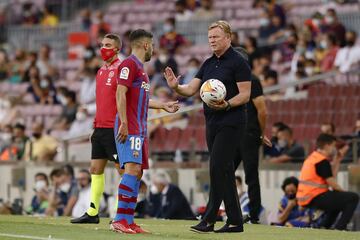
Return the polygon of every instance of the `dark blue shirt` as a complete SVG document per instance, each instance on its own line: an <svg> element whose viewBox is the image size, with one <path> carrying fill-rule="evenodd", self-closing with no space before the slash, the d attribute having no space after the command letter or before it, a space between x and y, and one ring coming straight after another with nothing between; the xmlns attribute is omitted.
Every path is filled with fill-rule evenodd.
<svg viewBox="0 0 360 240"><path fill-rule="evenodd" d="M246 60L231 47L222 55L218 58L215 54L206 60L202 65L195 77L201 79L201 84L210 79L218 79L225 85L227 93L225 100L229 100L238 94L239 92L237 84L239 82L251 81L251 70ZM209 108L204 102L204 112L207 125L234 126L246 123L246 105L231 108L229 111L222 110L220 111Z"/></svg>

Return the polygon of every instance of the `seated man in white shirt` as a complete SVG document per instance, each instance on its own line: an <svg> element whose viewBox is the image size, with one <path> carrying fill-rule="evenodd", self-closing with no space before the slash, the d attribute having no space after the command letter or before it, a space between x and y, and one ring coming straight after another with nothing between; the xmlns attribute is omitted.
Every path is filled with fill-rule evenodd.
<svg viewBox="0 0 360 240"><path fill-rule="evenodd" d="M360 46L355 46L355 45L357 38L357 33L354 31L348 31L346 34L346 46L340 49L337 53L334 64L335 68L339 70L342 73L346 73L360 65Z"/></svg>

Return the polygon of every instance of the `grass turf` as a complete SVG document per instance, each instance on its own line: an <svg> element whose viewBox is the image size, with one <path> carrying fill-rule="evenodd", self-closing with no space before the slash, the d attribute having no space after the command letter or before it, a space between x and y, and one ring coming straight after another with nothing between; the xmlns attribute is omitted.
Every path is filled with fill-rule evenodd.
<svg viewBox="0 0 360 240"><path fill-rule="evenodd" d="M101 223L96 225L78 225L70 224L69 218L52 218L21 216L10 216L0 215L0 239L4 240L25 239L25 237L30 237L27 239L52 239L79 240L84 239L88 240L95 239L104 239L108 240L115 239L140 239L144 240L151 239L162 239L195 240L193 239L230 240L238 239L245 240L323 240L360 240L360 232L349 232L325 230L287 228L259 225L245 225L245 232L240 234L217 234L213 233L205 234L199 234L189 231L189 227L197 222L190 221L176 221L164 220L144 219L136 221L145 229L150 230L152 234L144 234L128 235L111 232L108 225L109 219L101 219ZM217 223L216 228L222 227L223 223ZM12 237L4 236L11 233Z"/></svg>

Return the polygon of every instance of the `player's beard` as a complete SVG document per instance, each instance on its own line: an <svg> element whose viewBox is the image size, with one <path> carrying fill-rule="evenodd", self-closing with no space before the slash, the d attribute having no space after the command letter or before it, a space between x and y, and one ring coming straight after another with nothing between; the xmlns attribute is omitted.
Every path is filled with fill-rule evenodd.
<svg viewBox="0 0 360 240"><path fill-rule="evenodd" d="M152 56L152 52L151 51L147 51L145 54L145 62L146 62L150 61Z"/></svg>

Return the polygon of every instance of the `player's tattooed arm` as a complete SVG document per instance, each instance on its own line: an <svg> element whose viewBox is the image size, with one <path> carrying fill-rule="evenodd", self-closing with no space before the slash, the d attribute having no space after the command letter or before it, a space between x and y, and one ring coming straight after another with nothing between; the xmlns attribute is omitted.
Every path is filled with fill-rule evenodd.
<svg viewBox="0 0 360 240"><path fill-rule="evenodd" d="M165 111L170 113L174 113L178 111L180 107L178 101L162 102L155 100L150 99L149 102L149 108L154 109L161 109L165 110Z"/></svg>
<svg viewBox="0 0 360 240"><path fill-rule="evenodd" d="M117 133L116 140L122 143L126 141L128 134L128 122L126 112L126 92L129 91L127 87L122 85L118 85L116 95L116 102L117 110L120 120L121 123Z"/></svg>

